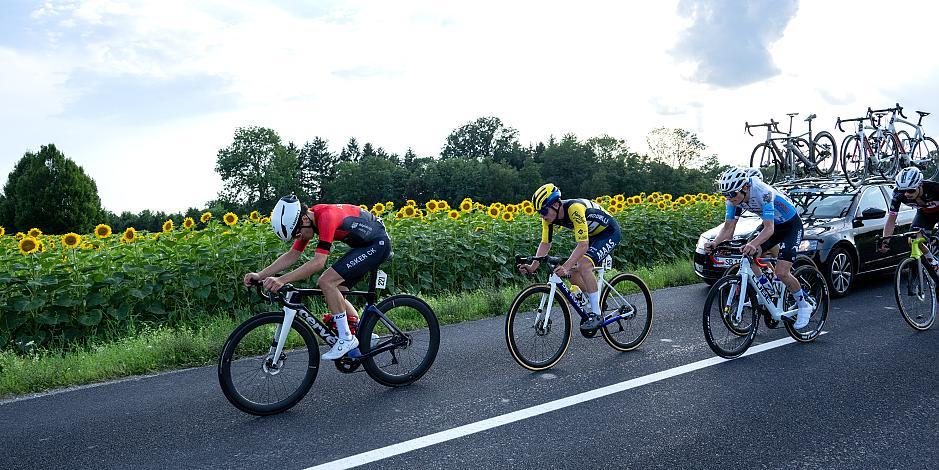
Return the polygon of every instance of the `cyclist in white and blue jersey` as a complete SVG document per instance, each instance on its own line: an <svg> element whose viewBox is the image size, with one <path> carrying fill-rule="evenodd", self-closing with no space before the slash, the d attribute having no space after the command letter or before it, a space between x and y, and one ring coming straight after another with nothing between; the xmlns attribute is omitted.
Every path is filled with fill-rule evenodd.
<svg viewBox="0 0 939 470"><path fill-rule="evenodd" d="M733 235L738 219L745 210L761 215L763 222L763 229L756 238L741 248L742 253L746 255L757 255L765 252L778 244L780 248L775 274L786 286L797 302L797 318L793 326L797 329L805 327L809 322L813 309L805 299L805 294L799 282L790 272L796 255L796 249L801 242L803 231L803 224L793 203L787 196L760 180L752 170L741 168L732 168L721 175L718 180L719 189L726 199L726 209L725 222L714 240L705 244L705 250L710 251L718 244L729 239Z"/></svg>

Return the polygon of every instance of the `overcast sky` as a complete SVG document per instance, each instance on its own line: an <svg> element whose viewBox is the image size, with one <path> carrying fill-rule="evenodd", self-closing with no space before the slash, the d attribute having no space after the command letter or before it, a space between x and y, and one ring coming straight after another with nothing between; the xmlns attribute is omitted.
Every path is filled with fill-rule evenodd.
<svg viewBox="0 0 939 470"><path fill-rule="evenodd" d="M855 117L871 106L883 108L897 101L911 110L939 111L939 57L935 33L939 2L797 0L561 1L249 1L245 0L120 2L103 0L45 1L6 0L0 3L0 176L3 182L23 153L52 142L96 180L104 207L112 211L183 210L214 198L222 185L214 169L217 151L231 143L235 127L266 126L299 145L320 135L337 151L352 137L402 155L411 146L418 155L438 155L450 131L481 116L495 115L517 130L524 145L571 132L584 139L606 133L626 140L632 149L645 152L645 135L654 127L683 127L696 133L724 162L744 164L758 139L743 133L743 121L783 120L786 112L817 113L816 126L832 130L836 116ZM927 129L939 129L939 115L926 120Z"/></svg>

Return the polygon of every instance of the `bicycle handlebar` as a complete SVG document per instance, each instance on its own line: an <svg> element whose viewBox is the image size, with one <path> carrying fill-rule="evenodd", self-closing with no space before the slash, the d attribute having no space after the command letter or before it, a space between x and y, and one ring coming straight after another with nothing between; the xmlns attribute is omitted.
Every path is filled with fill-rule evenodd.
<svg viewBox="0 0 939 470"><path fill-rule="evenodd" d="M869 106L867 114L870 116L874 113L881 112L896 112L905 119L908 117L903 113L903 107L897 102L894 107L887 108L881 109L873 109Z"/></svg>
<svg viewBox="0 0 939 470"><path fill-rule="evenodd" d="M765 127L770 127L772 132L780 133L778 126L779 122L772 119L767 123L755 124L751 125L745 121L745 130L749 135L753 136L752 132L750 132L750 128Z"/></svg>
<svg viewBox="0 0 939 470"><path fill-rule="evenodd" d="M265 292L262 288L263 285L261 281L252 279L250 283L255 289L259 296L271 303L278 303L296 310L305 309L305 306L301 303L294 303L286 300L286 295L287 293L299 290L290 284L285 284L276 292Z"/></svg>
<svg viewBox="0 0 939 470"><path fill-rule="evenodd" d="M851 122L855 122L864 121L869 119L869 117L862 117L846 119L841 119L843 118L838 117L836 123L836 127L842 132L847 132L842 128L841 123Z"/></svg>

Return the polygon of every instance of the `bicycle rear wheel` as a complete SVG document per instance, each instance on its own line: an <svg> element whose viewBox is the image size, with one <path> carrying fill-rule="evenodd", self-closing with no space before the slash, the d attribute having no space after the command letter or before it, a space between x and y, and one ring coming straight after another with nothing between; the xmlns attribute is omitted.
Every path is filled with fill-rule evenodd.
<svg viewBox="0 0 939 470"><path fill-rule="evenodd" d="M921 141L915 143L911 155L911 163L919 168L926 179L933 180L939 173L939 146L934 139L930 137L926 137Z"/></svg>
<svg viewBox="0 0 939 470"><path fill-rule="evenodd" d="M788 333L794 339L800 342L811 342L820 335L827 320L830 306L829 294L826 280L823 274L813 265L802 265L794 269L792 274L799 282L803 290L809 298L810 302L815 304L816 308L813 312L809 322L806 326L798 330L794 328L792 322L784 322ZM790 292L788 299L792 299ZM794 305L794 299L790 302Z"/></svg>
<svg viewBox="0 0 939 470"><path fill-rule="evenodd" d="M298 403L310 389L318 371L320 356L315 337L308 327L298 319L294 319L283 351L277 359L273 358L275 344L284 320L284 312L268 312L252 317L240 325L230 334L221 351L218 366L219 383L226 398L239 410L255 415L269 415L283 412Z"/></svg>
<svg viewBox="0 0 939 470"><path fill-rule="evenodd" d="M773 148L764 142L757 145L751 153L750 162L750 167L759 168L763 176L763 180L769 184L773 184L777 181L781 169L779 160Z"/></svg>
<svg viewBox="0 0 939 470"><path fill-rule="evenodd" d="M608 344L613 348L620 351L627 351L637 348L644 340L651 330L653 319L653 304L651 294L648 288L640 278L632 274L622 273L613 278L603 290L600 301L604 319L617 317L616 321L601 328L602 335Z"/></svg>
<svg viewBox="0 0 939 470"><path fill-rule="evenodd" d="M705 302L703 314L703 328L706 342L715 354L725 358L734 358L743 354L753 342L758 328L758 320L759 314L755 307L757 302L755 293L750 285L742 286L740 276L725 276L717 281L710 289ZM746 295L744 307L739 318L735 315L740 295Z"/></svg>
<svg viewBox="0 0 939 470"><path fill-rule="evenodd" d="M421 378L431 368L439 349L440 333L438 320L429 305L419 298L408 295L400 294L385 298L375 307L384 314L384 318L374 313L368 313L357 333L360 351L364 356L374 349L391 348L373 356L363 359L362 363L367 374L375 381L385 386L396 387L407 385Z"/></svg>
<svg viewBox="0 0 939 470"><path fill-rule="evenodd" d="M919 331L928 330L934 322L936 317L937 302L935 294L935 283L926 271L927 267L923 266L918 260L911 258L906 258L899 264L895 273L895 294L899 310L905 321L913 328Z"/></svg>
<svg viewBox="0 0 939 470"><path fill-rule="evenodd" d="M544 370L552 367L561 359L568 348L572 339L571 318L568 304L560 293L556 291L551 303L547 326L543 321L546 312L550 290L549 285L537 284L523 289L515 298L506 317L506 327L505 331L507 346L514 359L525 368L534 371Z"/></svg>

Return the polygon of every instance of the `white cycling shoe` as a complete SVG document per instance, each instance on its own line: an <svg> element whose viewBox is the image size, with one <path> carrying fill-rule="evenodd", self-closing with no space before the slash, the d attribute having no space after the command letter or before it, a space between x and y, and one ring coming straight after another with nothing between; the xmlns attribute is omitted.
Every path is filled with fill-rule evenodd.
<svg viewBox="0 0 939 470"><path fill-rule="evenodd" d="M339 339L328 352L325 353L320 357L325 360L336 360L342 357L354 349L358 347L359 343L358 339L356 337L352 337L352 339L348 340Z"/></svg>
<svg viewBox="0 0 939 470"><path fill-rule="evenodd" d="M803 305L798 307L797 311L796 320L792 326L796 329L801 329L807 326L814 310L811 306L806 303Z"/></svg>

